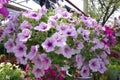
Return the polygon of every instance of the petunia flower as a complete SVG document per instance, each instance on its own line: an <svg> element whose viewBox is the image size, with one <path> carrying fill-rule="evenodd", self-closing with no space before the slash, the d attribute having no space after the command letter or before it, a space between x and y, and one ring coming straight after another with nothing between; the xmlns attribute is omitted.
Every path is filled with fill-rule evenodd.
<svg viewBox="0 0 120 80"><path fill-rule="evenodd" d="M0 0L0 3L8 3L9 0Z"/></svg>
<svg viewBox="0 0 120 80"><path fill-rule="evenodd" d="M36 67L38 67L40 69L46 70L50 67L51 63L50 57L49 59L46 54L42 53L44 54L39 55L41 54L37 54L32 60Z"/></svg>
<svg viewBox="0 0 120 80"><path fill-rule="evenodd" d="M71 17L73 15L67 11L62 11L64 12L60 13L62 17L63 18L67 19Z"/></svg>
<svg viewBox="0 0 120 80"><path fill-rule="evenodd" d="M56 21L51 18L49 18L48 23L49 26L52 27L56 26Z"/></svg>
<svg viewBox="0 0 120 80"><path fill-rule="evenodd" d="M7 26L5 29L5 33L7 33L8 34L13 32L14 30L15 32L15 25L11 22L9 22L8 21Z"/></svg>
<svg viewBox="0 0 120 80"><path fill-rule="evenodd" d="M14 45L13 52L14 52L16 57L21 57L25 55L26 53L27 48L25 44L21 43L17 43L15 47Z"/></svg>
<svg viewBox="0 0 120 80"><path fill-rule="evenodd" d="M110 47L106 45L104 47L105 52L109 54L111 54L110 49Z"/></svg>
<svg viewBox="0 0 120 80"><path fill-rule="evenodd" d="M9 14L9 13L6 7L5 8L3 4L6 3L8 3L8 0L0 0L0 14L4 15L6 18Z"/></svg>
<svg viewBox="0 0 120 80"><path fill-rule="evenodd" d="M10 16L8 19L9 20L8 23L13 23L13 27L14 25L17 29L19 25L19 22L18 24L19 20L18 16L20 16L20 13L16 13L16 14ZM6 25L9 26L9 25L10 24Z"/></svg>
<svg viewBox="0 0 120 80"><path fill-rule="evenodd" d="M13 48L15 44L14 45L14 40L13 39L9 39L4 45L4 46L7 50L7 53L13 52Z"/></svg>
<svg viewBox="0 0 120 80"><path fill-rule="evenodd" d="M105 64L109 64L109 60L107 59L107 55L104 51L101 55L100 53L100 56L102 60L104 63Z"/></svg>
<svg viewBox="0 0 120 80"><path fill-rule="evenodd" d="M28 29L23 29L21 34L20 32L17 37L18 37L19 41L25 42L30 38L32 34L30 30Z"/></svg>
<svg viewBox="0 0 120 80"><path fill-rule="evenodd" d="M80 50L84 48L84 45L82 41L77 41L74 43L74 47L77 51L78 49L80 54Z"/></svg>
<svg viewBox="0 0 120 80"><path fill-rule="evenodd" d="M32 27L32 25L27 21L25 20L21 23L20 28L21 30L26 29L31 29Z"/></svg>
<svg viewBox="0 0 120 80"><path fill-rule="evenodd" d="M89 67L86 65L84 66L83 66L80 72L81 76L84 77L89 77L90 73Z"/></svg>
<svg viewBox="0 0 120 80"><path fill-rule="evenodd" d="M25 55L21 57L17 57L17 64L21 64L26 65L27 64L27 60L26 53Z"/></svg>
<svg viewBox="0 0 120 80"><path fill-rule="evenodd" d="M60 7L56 8L55 9L55 13L57 14L58 13L59 14L63 12L68 11L64 8Z"/></svg>
<svg viewBox="0 0 120 80"><path fill-rule="evenodd" d="M40 56L42 63L41 65L44 67L42 69L46 70L50 67L51 63L50 57L49 59L46 54L41 54Z"/></svg>
<svg viewBox="0 0 120 80"><path fill-rule="evenodd" d="M47 9L45 5L43 5L40 10L39 13L40 14L44 15L45 14L47 13Z"/></svg>
<svg viewBox="0 0 120 80"><path fill-rule="evenodd" d="M83 34L84 30L82 27L79 27L77 30L77 31L79 34Z"/></svg>
<svg viewBox="0 0 120 80"><path fill-rule="evenodd" d="M57 32L53 34L52 37L55 41L55 45L61 47L65 45L66 45L66 37L62 35Z"/></svg>
<svg viewBox="0 0 120 80"><path fill-rule="evenodd" d="M58 54L62 54L64 57L68 58L71 58L74 52L73 53L73 49L71 49L68 45L64 45L66 46L61 47L56 51L54 51Z"/></svg>
<svg viewBox="0 0 120 80"><path fill-rule="evenodd" d="M75 21L75 19L71 18L68 19L69 22L74 23Z"/></svg>
<svg viewBox="0 0 120 80"><path fill-rule="evenodd" d="M56 26L57 22L61 16L59 14L55 14L57 15L51 16L49 17L48 21L48 25L52 27Z"/></svg>
<svg viewBox="0 0 120 80"><path fill-rule="evenodd" d="M84 40L87 40L85 41L89 40L90 31L88 30L84 30L83 34L82 35Z"/></svg>
<svg viewBox="0 0 120 80"><path fill-rule="evenodd" d="M69 36L73 38L77 38L77 31L75 30L76 29L71 27L65 30L67 31L63 32L66 34L62 34L68 36Z"/></svg>
<svg viewBox="0 0 120 80"><path fill-rule="evenodd" d="M48 31L51 27L45 23L43 22L41 22L38 27L37 25L34 29L40 31Z"/></svg>
<svg viewBox="0 0 120 80"><path fill-rule="evenodd" d="M39 45L34 45L36 46L31 46L31 49L27 56L28 59L32 60L36 55L38 51Z"/></svg>
<svg viewBox="0 0 120 80"><path fill-rule="evenodd" d="M50 16L51 19L57 22L60 17L61 19L61 15L59 14L57 14L53 16Z"/></svg>
<svg viewBox="0 0 120 80"><path fill-rule="evenodd" d="M32 61L36 67L40 68L41 70L43 67L42 62L40 56L40 54L36 54L34 58L33 57Z"/></svg>
<svg viewBox="0 0 120 80"><path fill-rule="evenodd" d="M49 52L54 51L55 45L55 40L51 38L47 38L42 44L42 47L46 50L44 51Z"/></svg>
<svg viewBox="0 0 120 80"><path fill-rule="evenodd" d="M104 43L99 40L100 39L93 38L92 42L94 43L94 46L91 47L91 50L94 51L97 49L103 49L104 47Z"/></svg>
<svg viewBox="0 0 120 80"><path fill-rule="evenodd" d="M91 18L92 17L87 17L83 15L82 14L81 19L84 23L85 25L86 26L90 28L95 28L97 25L97 21L96 20Z"/></svg>
<svg viewBox="0 0 120 80"><path fill-rule="evenodd" d="M58 32L62 34L65 33L68 28L68 25L67 25L63 23L59 24L61 25L57 25L56 29L58 30L56 31L60 31Z"/></svg>
<svg viewBox="0 0 120 80"><path fill-rule="evenodd" d="M26 17L30 17L29 16L32 11L28 10L25 11L21 14Z"/></svg>
<svg viewBox="0 0 120 80"><path fill-rule="evenodd" d="M102 75L107 69L103 61L101 60L99 60L100 68L98 70Z"/></svg>
<svg viewBox="0 0 120 80"><path fill-rule="evenodd" d="M99 60L100 59L94 58L89 61L89 65L90 69L94 72L97 72L100 67Z"/></svg>
<svg viewBox="0 0 120 80"><path fill-rule="evenodd" d="M79 54L75 56L76 64L77 67L80 68L81 68L85 59L84 57L83 59L83 56Z"/></svg>
<svg viewBox="0 0 120 80"><path fill-rule="evenodd" d="M35 76L36 78L40 78L44 76L45 72L44 70L39 68L35 66L34 67L32 71L32 72Z"/></svg>
<svg viewBox="0 0 120 80"><path fill-rule="evenodd" d="M77 32L81 34L84 40L87 40L85 41L89 40L90 31L88 30L86 30L81 27L79 28L78 28Z"/></svg>
<svg viewBox="0 0 120 80"><path fill-rule="evenodd" d="M42 15L37 13L38 12L35 12L31 11L28 17L34 19L38 21L40 18L41 20Z"/></svg>

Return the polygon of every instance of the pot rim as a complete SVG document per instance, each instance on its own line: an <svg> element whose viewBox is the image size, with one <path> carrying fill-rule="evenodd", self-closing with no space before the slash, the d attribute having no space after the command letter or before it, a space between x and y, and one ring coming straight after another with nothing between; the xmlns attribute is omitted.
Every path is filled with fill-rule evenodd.
<svg viewBox="0 0 120 80"><path fill-rule="evenodd" d="M83 78L89 79L93 78L91 76L89 77L77 77L75 78L85 79Z"/></svg>

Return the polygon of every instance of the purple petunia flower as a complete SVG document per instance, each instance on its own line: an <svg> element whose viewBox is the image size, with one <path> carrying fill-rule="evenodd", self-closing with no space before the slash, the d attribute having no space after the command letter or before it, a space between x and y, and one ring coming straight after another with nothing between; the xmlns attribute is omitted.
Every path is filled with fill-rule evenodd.
<svg viewBox="0 0 120 80"><path fill-rule="evenodd" d="M97 21L96 20L91 18L92 17L87 17L83 15L82 14L81 19L84 23L85 25L86 26L90 28L95 28L97 25Z"/></svg>
<svg viewBox="0 0 120 80"><path fill-rule="evenodd" d="M56 8L55 9L55 13L57 14L58 13L59 14L63 12L68 11L64 8L60 7Z"/></svg>
<svg viewBox="0 0 120 80"><path fill-rule="evenodd" d="M13 23L12 27L13 26L15 26L17 28L19 26L19 22L18 24L19 20L18 16L20 16L20 13L15 13L17 14L12 15L8 18L9 22L7 23ZM9 25L10 24L6 25L9 26Z"/></svg>
<svg viewBox="0 0 120 80"><path fill-rule="evenodd" d="M100 35L100 31L105 31L105 27L100 24L99 24L95 27L94 32L98 37Z"/></svg>
<svg viewBox="0 0 120 80"><path fill-rule="evenodd" d="M31 32L29 29L23 29L21 34L20 32L18 35L18 37L19 41L25 42L30 38L32 33Z"/></svg>
<svg viewBox="0 0 120 80"><path fill-rule="evenodd" d="M92 42L95 44L92 48L91 46L91 50L94 51L97 49L103 49L104 47L104 43L99 40L95 38L94 38Z"/></svg>
<svg viewBox="0 0 120 80"><path fill-rule="evenodd" d="M81 76L84 77L89 77L90 71L88 66L86 65L84 66L83 66L80 72Z"/></svg>
<svg viewBox="0 0 120 80"><path fill-rule="evenodd" d="M21 14L26 17L30 17L29 16L32 11L28 10L25 11Z"/></svg>
<svg viewBox="0 0 120 80"><path fill-rule="evenodd" d="M31 49L27 56L27 58L29 58L31 60L35 57L38 51L39 45L34 45L36 46L31 46Z"/></svg>
<svg viewBox="0 0 120 80"><path fill-rule="evenodd" d="M83 59L83 56L79 54L75 56L77 57L75 58L76 60L76 66L79 68L81 68L85 59L84 57Z"/></svg>
<svg viewBox="0 0 120 80"><path fill-rule="evenodd" d="M43 22L41 22L38 27L37 25L34 29L40 31L48 31L51 27L45 23Z"/></svg>
<svg viewBox="0 0 120 80"><path fill-rule="evenodd" d="M61 47L56 51L54 51L58 54L62 54L64 57L68 58L72 58L71 57L73 54L73 49L71 49L68 45L64 45L66 46Z"/></svg>
<svg viewBox="0 0 120 80"><path fill-rule="evenodd" d="M4 46L7 50L7 53L13 52L14 42L14 40L13 39L9 39L4 45Z"/></svg>
<svg viewBox="0 0 120 80"><path fill-rule="evenodd" d="M48 25L52 27L56 26L56 21L50 18L49 17L48 24Z"/></svg>
<svg viewBox="0 0 120 80"><path fill-rule="evenodd" d="M67 11L65 8L59 7L57 8L55 8L55 13L58 14L63 13L61 12Z"/></svg>
<svg viewBox="0 0 120 80"><path fill-rule="evenodd" d="M0 0L0 3L8 3L9 0Z"/></svg>
<svg viewBox="0 0 120 80"><path fill-rule="evenodd" d="M40 69L46 70L50 67L51 63L51 61L47 56L46 54L40 54L42 55L38 54L32 59L32 60L36 67L38 67Z"/></svg>
<svg viewBox="0 0 120 80"><path fill-rule="evenodd" d="M63 23L62 23L56 27L57 31L58 31L62 34L65 33L68 28L68 25L67 25Z"/></svg>
<svg viewBox="0 0 120 80"><path fill-rule="evenodd" d="M76 41L74 45L75 49L74 48L75 53L80 53L81 49L85 48L84 47L83 42L79 41Z"/></svg>
<svg viewBox="0 0 120 80"><path fill-rule="evenodd" d="M61 13L60 13L62 17L62 18L66 18L67 19L71 17L72 15L72 13L67 12L69 11L65 11Z"/></svg>
<svg viewBox="0 0 120 80"><path fill-rule="evenodd" d="M69 22L74 23L75 21L75 19L71 18L68 19Z"/></svg>
<svg viewBox="0 0 120 80"><path fill-rule="evenodd" d="M104 49L108 54L111 54L110 49L110 47L106 45L105 44Z"/></svg>
<svg viewBox="0 0 120 80"><path fill-rule="evenodd" d="M15 27L13 23L12 22L8 22L10 23L7 23L7 27L5 29L5 33L10 34L8 33L12 33L15 29Z"/></svg>
<svg viewBox="0 0 120 80"><path fill-rule="evenodd" d="M13 49L14 51L12 52L14 52L16 57L23 57L26 53L27 48L25 44L21 43L17 43L15 47Z"/></svg>
<svg viewBox="0 0 120 80"><path fill-rule="evenodd" d="M77 38L77 32L75 28L74 29L74 25L69 25L68 24L69 28L67 28L65 32L62 33L65 33L66 36L69 36L73 38Z"/></svg>
<svg viewBox="0 0 120 80"><path fill-rule="evenodd" d="M66 37L56 32L56 33L53 34L52 37L55 41L55 45L61 47L65 45L66 45Z"/></svg>
<svg viewBox="0 0 120 80"><path fill-rule="evenodd" d="M40 10L39 13L40 14L44 15L45 14L47 13L47 9L45 5L43 5Z"/></svg>
<svg viewBox="0 0 120 80"><path fill-rule="evenodd" d="M100 59L94 58L89 61L89 65L90 69L94 72L97 72L100 67L99 60Z"/></svg>
<svg viewBox="0 0 120 80"><path fill-rule="evenodd" d="M104 51L101 55L100 53L100 57L101 57L103 62L105 63L103 64L109 64L109 60L107 59L107 55Z"/></svg>
<svg viewBox="0 0 120 80"><path fill-rule="evenodd" d="M79 34L83 34L84 30L81 26L80 29L79 27L77 31Z"/></svg>
<svg viewBox="0 0 120 80"><path fill-rule="evenodd" d="M40 54L36 54L36 55L32 60L32 61L36 67L40 68L41 70L43 67L42 62L40 56Z"/></svg>
<svg viewBox="0 0 120 80"><path fill-rule="evenodd" d="M90 31L88 30L84 30L83 34L82 35L84 40L87 40L85 41L89 40Z"/></svg>
<svg viewBox="0 0 120 80"><path fill-rule="evenodd" d="M61 15L59 14L57 14L53 16L50 16L50 19L56 21L57 22L60 17L61 19Z"/></svg>
<svg viewBox="0 0 120 80"><path fill-rule="evenodd" d="M44 51L49 52L54 51L55 45L55 40L51 38L47 38L42 44L42 47L46 50Z"/></svg>
<svg viewBox="0 0 120 80"><path fill-rule="evenodd" d="M26 55L25 55L21 57L17 57L17 64L21 64L26 65L27 64L27 60Z"/></svg>
<svg viewBox="0 0 120 80"><path fill-rule="evenodd" d="M49 59L46 54L41 54L40 56L42 63L41 65L44 67L42 69L46 70L50 67L51 63L50 57Z"/></svg>
<svg viewBox="0 0 120 80"><path fill-rule="evenodd" d="M40 78L40 77L44 76L45 72L44 70L39 68L35 66L34 67L32 71L33 75L34 74L36 78Z"/></svg>
<svg viewBox="0 0 120 80"><path fill-rule="evenodd" d="M31 11L28 17L33 19L37 20L41 19L42 15L36 12Z"/></svg>
<svg viewBox="0 0 120 80"><path fill-rule="evenodd" d="M3 4L6 3L8 3L8 0L0 0L0 14L4 15L6 18L9 14L9 13L6 7L5 8Z"/></svg>
<svg viewBox="0 0 120 80"><path fill-rule="evenodd" d="M28 21L24 20L22 24L21 22L20 28L21 30L26 29L31 29L32 27L32 26Z"/></svg>
<svg viewBox="0 0 120 80"><path fill-rule="evenodd" d="M52 27L56 26L58 20L61 16L58 14L57 14L53 16L50 16L48 21L48 25Z"/></svg>
<svg viewBox="0 0 120 80"><path fill-rule="evenodd" d="M100 67L98 70L99 72L103 74L107 69L105 66L105 65L102 61L102 60L99 61Z"/></svg>
<svg viewBox="0 0 120 80"><path fill-rule="evenodd" d="M86 30L81 27L79 28L78 28L77 32L81 34L82 34L84 40L87 40L85 41L89 40L90 31L88 30Z"/></svg>

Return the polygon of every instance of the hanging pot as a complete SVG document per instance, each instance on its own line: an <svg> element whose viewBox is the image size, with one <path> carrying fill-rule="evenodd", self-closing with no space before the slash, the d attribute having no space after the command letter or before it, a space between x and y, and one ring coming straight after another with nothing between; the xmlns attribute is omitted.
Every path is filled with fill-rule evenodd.
<svg viewBox="0 0 120 80"><path fill-rule="evenodd" d="M77 77L76 80L92 80L92 77Z"/></svg>

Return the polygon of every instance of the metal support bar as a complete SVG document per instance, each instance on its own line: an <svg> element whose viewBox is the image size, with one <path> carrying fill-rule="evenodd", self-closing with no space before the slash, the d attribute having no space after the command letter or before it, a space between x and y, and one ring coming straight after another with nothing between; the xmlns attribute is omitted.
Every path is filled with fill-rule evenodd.
<svg viewBox="0 0 120 80"><path fill-rule="evenodd" d="M66 0L66 1L79 11L83 14L88 17L89 16L82 11L70 1L68 0Z"/></svg>
<svg viewBox="0 0 120 80"><path fill-rule="evenodd" d="M18 7L10 4L5 3L7 4L4 4L5 7L18 11L27 11L25 9L21 8Z"/></svg>
<svg viewBox="0 0 120 80"><path fill-rule="evenodd" d="M21 4L14 1L9 1L19 5L32 10L32 8L30 8Z"/></svg>

